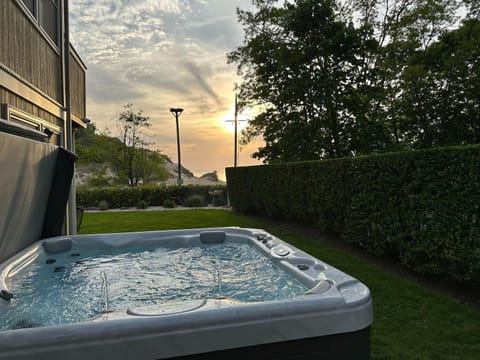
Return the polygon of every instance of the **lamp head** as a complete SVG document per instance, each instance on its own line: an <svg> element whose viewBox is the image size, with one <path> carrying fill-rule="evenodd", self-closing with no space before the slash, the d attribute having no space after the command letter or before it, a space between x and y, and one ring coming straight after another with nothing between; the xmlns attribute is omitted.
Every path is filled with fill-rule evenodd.
<svg viewBox="0 0 480 360"><path fill-rule="evenodd" d="M176 116L180 115L184 110L183 108L170 108L170 112Z"/></svg>

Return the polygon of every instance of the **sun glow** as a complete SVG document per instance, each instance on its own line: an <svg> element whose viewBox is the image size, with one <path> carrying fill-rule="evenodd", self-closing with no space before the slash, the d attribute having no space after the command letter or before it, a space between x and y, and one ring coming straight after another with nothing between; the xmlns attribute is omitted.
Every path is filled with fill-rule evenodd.
<svg viewBox="0 0 480 360"><path fill-rule="evenodd" d="M224 114L219 121L221 125L225 132L234 134L235 129L234 120L235 108L234 104L229 110L229 111ZM237 127L238 135L248 125L248 121L253 118L251 114L247 111L245 111L238 114L237 119L238 120Z"/></svg>

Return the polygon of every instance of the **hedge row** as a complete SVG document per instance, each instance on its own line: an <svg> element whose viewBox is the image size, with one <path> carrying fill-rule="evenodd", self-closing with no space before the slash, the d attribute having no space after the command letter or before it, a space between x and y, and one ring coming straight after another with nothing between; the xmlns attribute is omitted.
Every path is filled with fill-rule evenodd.
<svg viewBox="0 0 480 360"><path fill-rule="evenodd" d="M141 200L146 201L149 206L163 206L165 200L173 200L178 205L184 205L187 199L193 195L200 195L211 204L214 199L213 195L209 195L209 191L216 190L223 190L220 195L215 196L215 205L221 206L226 204L226 186L222 185L214 185L210 186L200 185L168 186L147 185L142 186L130 187L121 187L117 186L111 187L98 187L91 188L83 186L79 186L76 191L77 197L77 205L85 208L94 207L98 207L100 202L105 201L110 208L136 207Z"/></svg>
<svg viewBox="0 0 480 360"><path fill-rule="evenodd" d="M480 278L480 146L467 146L332 160L227 169L227 181L231 204L235 210L243 213L271 216L278 219L289 219L311 224L342 236L345 241L356 244L374 254L398 257L402 263L421 273L438 275L456 281L478 283Z"/></svg>

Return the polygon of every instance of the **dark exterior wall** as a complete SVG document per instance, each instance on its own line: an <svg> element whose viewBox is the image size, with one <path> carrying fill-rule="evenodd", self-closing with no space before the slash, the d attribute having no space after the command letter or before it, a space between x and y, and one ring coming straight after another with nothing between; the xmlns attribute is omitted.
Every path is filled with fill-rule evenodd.
<svg viewBox="0 0 480 360"><path fill-rule="evenodd" d="M0 53L0 62L54 100L59 103L63 103L62 81L61 74L62 65L59 53L45 38L40 31L19 7L14 0L1 0L0 13Z"/></svg>
<svg viewBox="0 0 480 360"><path fill-rule="evenodd" d="M64 127L64 123L62 119L56 117L48 112L18 96L10 91L0 86L0 104L5 103L17 108L37 117L41 118L46 121L62 128Z"/></svg>
<svg viewBox="0 0 480 360"><path fill-rule="evenodd" d="M71 94L71 113L81 119L86 118L85 107L85 80L86 82L84 69L75 56L71 55L70 58L70 72Z"/></svg>

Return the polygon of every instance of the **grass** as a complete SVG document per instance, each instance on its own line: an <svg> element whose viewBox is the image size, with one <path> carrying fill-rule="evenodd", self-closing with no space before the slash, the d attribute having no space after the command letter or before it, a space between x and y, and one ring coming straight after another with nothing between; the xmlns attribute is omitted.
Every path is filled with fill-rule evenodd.
<svg viewBox="0 0 480 360"><path fill-rule="evenodd" d="M262 221L258 219L220 210L190 210L186 211L85 213L81 233L102 233L224 226L233 226L262 228L355 277L365 283L371 289L374 306L374 322L372 326L371 359L452 359L471 360L480 358L480 312L473 310L446 296L437 294L363 261L352 255L342 251L322 246L308 238L288 232L274 225Z"/></svg>

